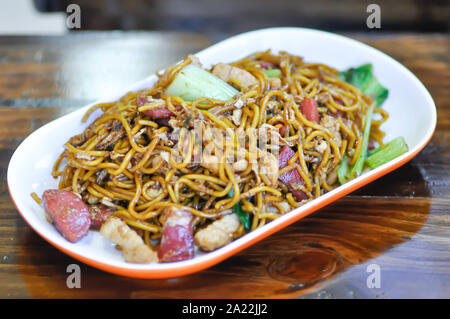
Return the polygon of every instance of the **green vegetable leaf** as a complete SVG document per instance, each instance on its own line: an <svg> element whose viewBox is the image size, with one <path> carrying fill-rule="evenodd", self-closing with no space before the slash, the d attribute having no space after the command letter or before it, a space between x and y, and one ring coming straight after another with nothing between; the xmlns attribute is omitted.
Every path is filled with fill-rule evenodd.
<svg viewBox="0 0 450 319"><path fill-rule="evenodd" d="M374 105L371 105L367 111L365 118L365 124L363 136L361 149L357 160L351 171L350 175L351 179L352 179L360 175L363 169L367 153L369 139L372 120L372 116L374 108Z"/></svg>
<svg viewBox="0 0 450 319"><path fill-rule="evenodd" d="M360 153L354 167L349 167L346 157L341 163L337 171L338 179L341 184L360 175L361 174L365 164L371 168L377 167L406 152L408 148L403 138L399 137L384 145L371 151L367 151L370 134L371 125L374 106L373 105L367 110L366 119ZM376 106L380 106L385 101L388 96L388 90L380 84L374 76L371 64L365 64L355 68L351 68L340 73L339 76L345 81L359 88L361 92L373 98Z"/></svg>
<svg viewBox="0 0 450 319"><path fill-rule="evenodd" d="M353 166L351 167L348 165L347 158L344 158L339 167L337 171L338 179L341 185L354 178L355 178L361 174L364 167L364 163L366 159L371 126L373 110L374 110L374 105L369 107L366 113L366 122L364 128L361 150L359 154L358 158Z"/></svg>
<svg viewBox="0 0 450 319"><path fill-rule="evenodd" d="M236 213L240 221L243 225L245 230L248 231L249 231L251 227L250 216L247 212L243 211L241 207L241 201L240 201L232 207L233 212ZM229 197L233 197L234 195L234 191L232 188L228 194Z"/></svg>
<svg viewBox="0 0 450 319"><path fill-rule="evenodd" d="M341 163L337 171L338 180L340 184L343 184L347 182L349 177L349 172L350 172L348 163L347 158L344 158Z"/></svg>
<svg viewBox="0 0 450 319"><path fill-rule="evenodd" d="M378 151L382 148L378 147L376 148L375 148L371 150L368 151L367 154L368 157L378 152Z"/></svg>
<svg viewBox="0 0 450 319"><path fill-rule="evenodd" d="M398 137L380 147L377 151L368 156L366 160L366 164L372 169L377 167L403 154L408 151L408 147L403 137Z"/></svg>
<svg viewBox="0 0 450 319"><path fill-rule="evenodd" d="M241 207L241 203L239 202L238 204L234 205L232 209L237 215L242 224L243 224L246 231L250 230L251 225L250 220L249 214L247 212L243 211Z"/></svg>
<svg viewBox="0 0 450 319"><path fill-rule="evenodd" d="M264 71L267 76L267 77L271 78L278 77L276 78L281 78L282 74L281 70L277 68L272 68L274 69L265 69Z"/></svg>
<svg viewBox="0 0 450 319"><path fill-rule="evenodd" d="M345 81L359 88L363 94L365 94L373 98L377 106L379 106L385 101L388 96L388 90L380 84L373 74L373 69L372 64L365 64L355 68L351 68L347 70L340 73L339 76Z"/></svg>
<svg viewBox="0 0 450 319"><path fill-rule="evenodd" d="M208 98L225 101L230 100L239 92L236 89L209 72L201 68L191 64L189 64L179 71L170 85L166 88L166 94L173 96L178 96L187 101L193 101L199 98Z"/></svg>

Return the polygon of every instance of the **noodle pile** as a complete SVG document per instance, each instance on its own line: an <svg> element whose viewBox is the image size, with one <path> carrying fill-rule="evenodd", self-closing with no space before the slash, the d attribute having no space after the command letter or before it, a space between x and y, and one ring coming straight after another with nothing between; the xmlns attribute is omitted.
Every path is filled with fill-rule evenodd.
<svg viewBox="0 0 450 319"><path fill-rule="evenodd" d="M88 205L102 204L115 209L114 215L119 217L140 234L148 245L161 237L162 222L161 217L165 209L172 206L188 210L195 216L193 224L195 231L221 216L223 212L239 204L242 210L247 213L253 230L338 186L337 170L345 155L352 166L360 154L366 110L374 103L372 99L360 93L358 89L340 79L337 70L321 63L307 63L300 57L283 52L276 54L267 51L255 53L229 65L243 69L256 77L258 84L247 87L234 78L228 82L240 91L230 102L203 98L188 103L179 97L165 95L165 89L183 67L194 62L190 56L181 63L166 70L152 88L126 94L118 101L94 105L82 119L87 120L91 113L99 109L103 112L82 134L73 137L65 145L65 149L54 166L53 177L60 177L59 188L78 193ZM278 180L278 176L295 169L305 181L296 186L308 197L302 201L297 201L288 187ZM389 115L380 108L375 108L373 112L382 115L372 121L369 142L381 144L384 134L379 128ZM300 110L299 103L306 98L317 100L321 123L310 122ZM208 157L202 157L198 150L211 147L227 146L234 156L240 155L240 160L230 161L218 152ZM175 115L165 121L151 118L141 112L164 104ZM284 168L278 169L277 156L269 155L269 151L278 151L287 144L295 153ZM256 147L259 131L264 127L274 136L278 136L278 144L267 142L264 148ZM282 70L279 85L274 85L262 68L266 65ZM140 96L151 97L158 102L140 107L136 106L136 99ZM217 134L207 134L212 129L220 129L227 132L227 138L217 139ZM199 141L193 124L198 122L204 133ZM242 224L234 237L243 236L247 231ZM240 145L238 140L243 133L245 137Z"/></svg>

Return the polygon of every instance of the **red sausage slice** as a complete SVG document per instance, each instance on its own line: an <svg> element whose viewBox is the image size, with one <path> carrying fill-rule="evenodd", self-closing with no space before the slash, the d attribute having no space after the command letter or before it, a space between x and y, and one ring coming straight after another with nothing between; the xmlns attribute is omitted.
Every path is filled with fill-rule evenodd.
<svg viewBox="0 0 450 319"><path fill-rule="evenodd" d="M282 125L279 129L279 132L282 137L285 137L286 132L288 129L286 125Z"/></svg>
<svg viewBox="0 0 450 319"><path fill-rule="evenodd" d="M304 99L300 104L302 114L310 121L312 122L319 123L319 118L318 107L317 102L313 99L311 99L307 98L309 99Z"/></svg>
<svg viewBox="0 0 450 319"><path fill-rule="evenodd" d="M297 201L301 201L308 198L306 194L302 191L294 187L298 185L305 183L303 179L296 168L291 170L286 172L280 175L278 179L286 185L287 185L293 196ZM281 169L288 165L288 161L296 154L290 147L284 146L280 152L278 159L279 163L279 168ZM297 161L298 165L301 162Z"/></svg>
<svg viewBox="0 0 450 319"><path fill-rule="evenodd" d="M87 234L91 224L91 216L88 207L78 196L71 192L63 190L54 189L50 190L46 190L43 194L43 205L46 213L50 217L58 231L70 242L76 242Z"/></svg>
<svg viewBox="0 0 450 319"><path fill-rule="evenodd" d="M303 191L298 189L294 189L293 191L292 189L292 194L296 201L301 202L303 200L308 199L308 197Z"/></svg>
<svg viewBox="0 0 450 319"><path fill-rule="evenodd" d="M169 262L180 261L193 258L194 256L194 240L192 228L193 215L191 212L172 207L167 210L166 218L162 232L161 242L158 251L158 256L161 262Z"/></svg>
<svg viewBox="0 0 450 319"><path fill-rule="evenodd" d="M168 109L166 105L162 105L164 106L160 106L143 111L141 112L144 114L155 119L159 119L168 118L176 115ZM143 96L140 96L136 98L136 107L140 107L149 103L149 101L147 97Z"/></svg>
<svg viewBox="0 0 450 319"><path fill-rule="evenodd" d="M91 224L90 228L98 230L105 221L113 214L115 210L112 208L102 204L97 204L99 205L93 205L89 206L89 210L91 217Z"/></svg>

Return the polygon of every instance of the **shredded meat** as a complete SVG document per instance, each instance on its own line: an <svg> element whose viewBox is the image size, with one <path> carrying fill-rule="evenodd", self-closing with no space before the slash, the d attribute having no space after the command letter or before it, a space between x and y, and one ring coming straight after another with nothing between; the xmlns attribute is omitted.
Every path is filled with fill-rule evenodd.
<svg viewBox="0 0 450 319"><path fill-rule="evenodd" d="M333 139L339 148L341 146L342 142L342 138L340 133L340 129L338 121L333 117L329 115L325 114L322 118L320 122L321 125L327 129L328 129L334 134L334 138Z"/></svg>
<svg viewBox="0 0 450 319"><path fill-rule="evenodd" d="M96 122L95 121L89 125L84 132L78 135L72 137L69 141L70 144L76 147L80 146L85 143L88 139L92 137L93 133L93 129L94 130L96 126Z"/></svg>
<svg viewBox="0 0 450 319"><path fill-rule="evenodd" d="M76 147L77 147L83 144L87 139L84 133L77 135L72 137L69 141L70 144Z"/></svg>
<svg viewBox="0 0 450 319"><path fill-rule="evenodd" d="M314 149L320 153L322 154L326 151L328 147L328 143L320 137L321 138L317 138L313 139Z"/></svg>
<svg viewBox="0 0 450 319"><path fill-rule="evenodd" d="M107 136L102 139L96 146L97 151L98 150L106 150L111 148L125 135L125 131L122 126L121 122L117 120L116 120L111 124L111 129L107 135Z"/></svg>

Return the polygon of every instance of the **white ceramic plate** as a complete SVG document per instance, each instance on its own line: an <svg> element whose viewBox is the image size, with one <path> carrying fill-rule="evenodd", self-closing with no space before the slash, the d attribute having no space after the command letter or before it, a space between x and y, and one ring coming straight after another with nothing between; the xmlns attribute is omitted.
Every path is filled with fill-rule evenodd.
<svg viewBox="0 0 450 319"><path fill-rule="evenodd" d="M90 106L101 101L91 104L47 124L34 132L20 144L10 160L7 177L10 194L18 210L26 221L37 233L56 247L77 259L104 270L126 276L150 278L172 277L195 272L215 264L320 208L404 164L418 153L430 139L434 131L436 123L436 108L430 95L421 82L406 68L385 54L360 42L334 34L315 30L299 28L272 28L245 33L228 39L212 46L196 54L206 68L218 62L231 62L254 52L270 49L274 52L282 50L301 56L307 61L324 63L341 70L367 63L373 63L375 75L383 85L389 89L389 96L383 106L390 114L388 121L381 127L387 133L386 140L403 135L409 147L409 152L349 182L256 230L213 252L200 255L191 260L173 263L159 264L134 264L125 262L121 252L116 250L110 242L94 231L77 243L71 243L65 240L52 225L46 221L43 209L30 197L30 193L35 192L40 195L44 190L57 187L57 181L51 177L52 167L59 154L63 151L63 144L71 137L82 132L89 123L82 123L81 118ZM128 92L151 87L156 80L156 76L152 75L111 97L108 101L115 101ZM97 112L90 117L90 122L101 113Z"/></svg>

